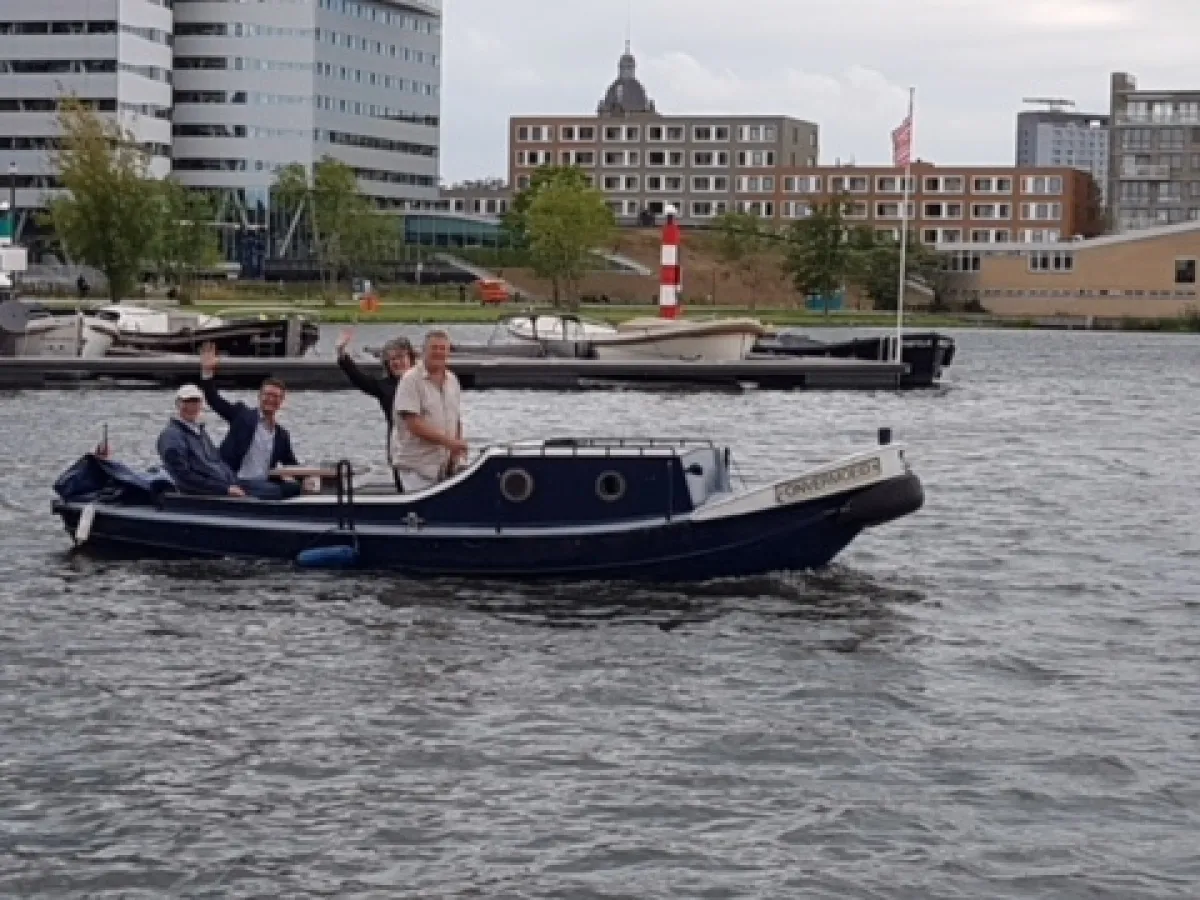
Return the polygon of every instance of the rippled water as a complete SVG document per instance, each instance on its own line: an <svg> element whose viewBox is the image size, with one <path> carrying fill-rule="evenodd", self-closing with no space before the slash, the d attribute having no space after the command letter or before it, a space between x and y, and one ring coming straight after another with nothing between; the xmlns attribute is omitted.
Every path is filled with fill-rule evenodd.
<svg viewBox="0 0 1200 900"><path fill-rule="evenodd" d="M878 425L892 425L928 489L925 510L860 538L829 572L674 590L605 585L541 589L301 572L283 566L103 563L74 556L49 507L52 477L97 438L103 421L121 454L148 461L171 396L159 391L0 394L0 896L23 897L485 897L1176 898L1200 896L1200 537L1195 449L1200 438L1200 341L1193 337L966 332L944 390L913 394L468 394L468 431L483 440L567 433L692 433L728 441L748 483L872 442ZM287 410L300 455L375 458L383 433L375 402L358 394L296 394Z"/></svg>

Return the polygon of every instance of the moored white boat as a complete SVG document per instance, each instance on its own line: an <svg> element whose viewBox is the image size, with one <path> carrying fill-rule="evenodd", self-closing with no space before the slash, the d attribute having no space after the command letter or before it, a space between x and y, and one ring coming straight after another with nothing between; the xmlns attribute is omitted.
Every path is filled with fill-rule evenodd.
<svg viewBox="0 0 1200 900"><path fill-rule="evenodd" d="M118 304L102 307L93 314L95 319L115 324L118 329L117 349L163 353L197 353L203 344L212 342L220 354L235 357L301 357L319 341L319 329L314 322L293 312L268 314L248 308L235 318L225 318L177 308L159 309Z"/></svg>
<svg viewBox="0 0 1200 900"><path fill-rule="evenodd" d="M509 334L521 340L539 342L549 354L610 360L663 359L711 362L725 362L745 359L766 330L758 320L747 318L700 320L678 320L648 317L630 320L614 326L587 320L570 314L558 315L541 314L511 317L506 323Z"/></svg>
<svg viewBox="0 0 1200 900"><path fill-rule="evenodd" d="M42 308L12 300L0 304L0 356L32 356L86 358L98 358L106 356L121 335L115 324L98 320L93 316L80 311L70 312L55 315Z"/></svg>

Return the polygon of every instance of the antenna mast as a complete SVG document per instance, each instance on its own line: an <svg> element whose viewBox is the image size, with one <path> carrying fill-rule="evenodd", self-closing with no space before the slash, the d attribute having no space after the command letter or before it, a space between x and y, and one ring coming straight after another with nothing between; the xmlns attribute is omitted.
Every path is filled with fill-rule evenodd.
<svg viewBox="0 0 1200 900"><path fill-rule="evenodd" d="M1076 105L1074 101L1066 98L1048 97L1024 97L1021 102L1046 106L1052 111L1060 112L1068 108L1074 108Z"/></svg>

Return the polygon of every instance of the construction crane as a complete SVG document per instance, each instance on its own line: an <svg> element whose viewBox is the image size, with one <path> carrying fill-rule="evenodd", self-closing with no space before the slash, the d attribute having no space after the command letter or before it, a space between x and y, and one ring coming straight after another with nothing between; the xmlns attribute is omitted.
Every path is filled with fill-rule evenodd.
<svg viewBox="0 0 1200 900"><path fill-rule="evenodd" d="M1035 104L1047 106L1053 111L1061 111L1066 108L1074 108L1076 104L1073 100L1064 98L1044 97L1024 97L1021 101L1028 104Z"/></svg>

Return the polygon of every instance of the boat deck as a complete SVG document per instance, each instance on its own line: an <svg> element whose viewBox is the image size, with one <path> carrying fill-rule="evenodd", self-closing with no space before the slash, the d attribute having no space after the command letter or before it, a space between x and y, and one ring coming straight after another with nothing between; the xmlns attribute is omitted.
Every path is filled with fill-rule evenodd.
<svg viewBox="0 0 1200 900"><path fill-rule="evenodd" d="M520 358L455 355L450 362L464 389L574 390L676 386L727 390L748 387L769 390L873 390L906 388L903 363L831 358L753 358L735 362L695 362L675 360L602 360L561 358ZM0 389L62 389L72 387L156 388L173 387L200 378L199 359L172 357L145 357L84 359L63 357L0 357ZM295 390L353 390L333 358L227 358L222 360L217 381L223 386L255 388L268 376L280 377ZM383 374L378 360L359 360L367 374Z"/></svg>

